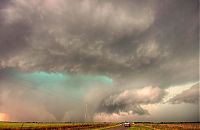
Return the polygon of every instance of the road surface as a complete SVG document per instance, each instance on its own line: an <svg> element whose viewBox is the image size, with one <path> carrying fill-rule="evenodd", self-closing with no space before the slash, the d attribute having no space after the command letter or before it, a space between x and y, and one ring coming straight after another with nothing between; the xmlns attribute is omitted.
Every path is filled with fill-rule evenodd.
<svg viewBox="0 0 200 130"><path fill-rule="evenodd" d="M122 125L119 126L107 129L108 130L128 130L129 127L125 127Z"/></svg>

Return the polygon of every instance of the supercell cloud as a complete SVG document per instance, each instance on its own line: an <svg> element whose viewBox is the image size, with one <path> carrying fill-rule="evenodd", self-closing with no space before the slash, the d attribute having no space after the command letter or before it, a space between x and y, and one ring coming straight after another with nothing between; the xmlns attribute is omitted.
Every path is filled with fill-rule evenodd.
<svg viewBox="0 0 200 130"><path fill-rule="evenodd" d="M192 103L197 104L199 103L199 92L200 94L199 88L199 84L197 84L191 87L191 88L186 90L179 94L169 100L169 102L176 104L181 103L189 103L194 104Z"/></svg>
<svg viewBox="0 0 200 130"><path fill-rule="evenodd" d="M124 90L125 91L118 93L113 94L115 95L109 95L109 97L105 97L105 98L101 104L100 110L104 112L113 113L119 113L124 111L127 112L131 111L132 113L136 113L141 115L144 114L148 114L148 111L144 110L140 105L141 104L152 104L160 102L165 94L165 92L159 88L157 87L148 86L140 89Z"/></svg>
<svg viewBox="0 0 200 130"><path fill-rule="evenodd" d="M150 117L152 121L162 120L163 115L170 111L165 111L158 117L151 114L152 108L144 107L146 105L155 105L162 106L164 98L169 94L165 91L168 87L178 86L183 90L185 89L180 87L187 83L198 84L185 91L180 91L178 95L174 95L165 105L177 105L181 103L187 107L198 108L199 93L198 89L199 75L199 47L198 43L199 29L199 1L197 0L129 0L103 0L99 1L95 0L37 0L0 0L0 113L5 113L10 120L17 121L77 121L106 119L108 118L114 121L122 120L127 113L131 120L141 119L145 121L144 115ZM173 118L178 120L197 121L198 119L191 114ZM88 119L84 119L85 105L87 104L88 108ZM159 107L159 113L163 107ZM192 106L187 106L189 102ZM175 106L175 111L179 111ZM188 114L190 109L187 109Z"/></svg>

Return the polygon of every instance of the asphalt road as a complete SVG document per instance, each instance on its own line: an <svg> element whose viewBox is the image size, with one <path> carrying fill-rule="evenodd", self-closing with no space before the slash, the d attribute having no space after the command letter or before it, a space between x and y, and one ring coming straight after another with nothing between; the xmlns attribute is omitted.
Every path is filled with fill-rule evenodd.
<svg viewBox="0 0 200 130"><path fill-rule="evenodd" d="M112 128L106 130L128 130L129 127L125 127L122 125Z"/></svg>

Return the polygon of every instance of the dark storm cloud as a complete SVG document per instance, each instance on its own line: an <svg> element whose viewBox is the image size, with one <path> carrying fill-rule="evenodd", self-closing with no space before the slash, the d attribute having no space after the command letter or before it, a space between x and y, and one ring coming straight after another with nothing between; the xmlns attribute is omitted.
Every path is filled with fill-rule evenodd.
<svg viewBox="0 0 200 130"><path fill-rule="evenodd" d="M70 0L45 0L41 1L29 0L16 0L10 1L0 0L0 80L6 82L0 85L0 98L5 100L2 96L5 91L15 91L18 85L7 85L10 81L14 82L9 69L33 72L34 71L61 72L79 73L86 74L107 75L114 79L113 87L116 91L104 88L108 93L100 96L95 99L87 99L86 102L92 100L90 105L91 113L100 112L105 112L110 113L123 111L128 112L130 109L133 113L142 114L147 114L148 110L142 109L141 104L152 104L160 102L165 94L163 89L171 85L182 84L198 81L198 68L199 64L198 53L198 31L199 27L198 10L198 0L123 0L111 0L107 1L85 0L80 0L76 1ZM35 102L35 106L39 105L47 107L38 109L44 112L48 112L44 116L60 119L65 112L71 115L70 119L75 119L74 113L80 113L75 115L82 120L81 110L71 111L78 106L72 104L70 111L65 103L65 98L61 96L56 98L50 97L46 94L39 95L45 99L59 100L55 106L51 101L43 102L30 98L27 99ZM132 90L139 86L143 87L148 85L159 86L158 88L151 88L160 90L157 98L151 95L145 99L141 96L134 93ZM33 91L33 95L37 97L40 90L31 89L23 92L20 88L18 93L25 93L29 91ZM127 90L130 90L128 96L121 98L118 96ZM11 102L19 102L21 97L16 96L16 100L8 98ZM26 119L12 112L10 108L10 113L14 114L17 119ZM8 102L3 108L10 107ZM18 86L27 86L20 82ZM83 104L82 100L76 102ZM25 102L21 104L28 106ZM59 88L59 93L63 90ZM115 97L120 101L115 101ZM37 117L30 116L33 119ZM5 98L10 96L4 95ZM49 90L54 92L57 90ZM138 97L142 98L139 101ZM31 110L27 113L33 112Z"/></svg>
<svg viewBox="0 0 200 130"><path fill-rule="evenodd" d="M198 35L199 27L199 16L198 18L199 12L198 13L199 6L198 1L163 1L159 3L155 21L152 27L155 31L158 42L168 50L168 56L165 60L163 64L160 65L163 67L161 79L162 80L169 84L174 82L179 83L183 82L183 79L190 81L194 80L198 81L198 73L199 59L198 61L199 53Z"/></svg>
<svg viewBox="0 0 200 130"><path fill-rule="evenodd" d="M199 92L200 94L199 88L199 84L197 84L191 87L191 88L186 90L179 94L169 100L170 103L176 104L185 103L198 104L199 102L199 97L200 99Z"/></svg>
<svg viewBox="0 0 200 130"><path fill-rule="evenodd" d="M99 106L98 111L99 112L114 113L127 112L131 111L132 114L137 114L141 115L145 114L149 114L148 111L142 108L141 105L154 104L162 101L163 97L165 96L166 92L158 87L155 87L149 86L147 87L141 88L139 89L125 90L119 93L116 93L109 95L103 99Z"/></svg>
<svg viewBox="0 0 200 130"><path fill-rule="evenodd" d="M32 1L21 1L14 1L10 2L10 6L8 6L1 11L1 18L5 19L1 23L1 66L6 67L15 67L24 70L30 70L63 71L87 73L97 73L107 74L116 77L133 78L137 78L141 79L145 78L149 78L149 83L165 86L173 84L197 80L198 52L198 0L190 1L138 1L81 1L59 1L55 2L51 1L40 1L36 2ZM177 76L174 75L174 71L177 71ZM187 68L191 68L187 71L183 71ZM79 10L74 9L79 8Z"/></svg>
<svg viewBox="0 0 200 130"><path fill-rule="evenodd" d="M31 31L31 24L25 22L24 23L25 19L21 19L18 21L12 22L14 23L5 24L7 17L16 17L14 16L8 16L4 13L7 11L9 11L9 8L13 6L14 6L10 0L6 1L2 0L0 3L0 29L1 27L0 34L0 51L1 53L0 58L3 60L7 60L8 57L13 55L18 54L17 52L21 51L28 46L26 39L27 35L28 37Z"/></svg>

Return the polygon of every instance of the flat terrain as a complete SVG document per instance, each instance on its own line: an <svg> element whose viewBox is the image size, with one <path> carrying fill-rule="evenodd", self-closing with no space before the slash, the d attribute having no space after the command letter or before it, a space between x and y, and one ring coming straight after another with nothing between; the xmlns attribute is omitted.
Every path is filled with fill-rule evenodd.
<svg viewBox="0 0 200 130"><path fill-rule="evenodd" d="M136 123L138 124L134 124L127 130L200 130L200 123Z"/></svg>
<svg viewBox="0 0 200 130"><path fill-rule="evenodd" d="M109 130L200 130L200 123L169 123L171 124L167 123L162 124L156 123L135 123L137 124L132 124L132 126L130 127L125 127L122 125L108 129Z"/></svg>
<svg viewBox="0 0 200 130"><path fill-rule="evenodd" d="M114 123L56 123L30 122L24 122L26 123L20 122L0 122L0 129L7 130L49 130L79 130L83 129L90 130L200 130L200 123L136 123L131 125L131 127L125 127L122 125L121 125Z"/></svg>
<svg viewBox="0 0 200 130"><path fill-rule="evenodd" d="M106 129L111 127L116 126L116 123L58 123L42 122L0 122L0 129L7 130L39 130L60 130L64 129L68 130L79 129Z"/></svg>

